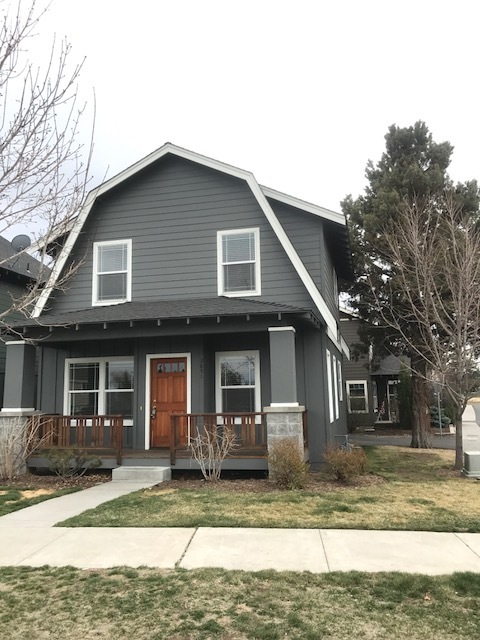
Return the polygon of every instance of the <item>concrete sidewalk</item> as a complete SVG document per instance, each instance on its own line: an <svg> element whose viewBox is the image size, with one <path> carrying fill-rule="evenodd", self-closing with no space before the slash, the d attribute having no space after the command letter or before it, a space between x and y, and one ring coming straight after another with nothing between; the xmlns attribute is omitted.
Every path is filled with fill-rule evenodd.
<svg viewBox="0 0 480 640"><path fill-rule="evenodd" d="M353 570L370 572L397 571L435 575L464 571L480 572L480 534L469 534L344 530L200 528L49 528L1 527L0 532L0 566L72 566L84 569L97 569L118 566L138 567L143 566L163 569L216 567L231 570L259 571L263 570L324 572Z"/></svg>
<svg viewBox="0 0 480 640"><path fill-rule="evenodd" d="M0 517L0 529L7 527L52 527L59 522L80 514L101 504L141 489L154 486L157 482L106 482L87 489L48 500L43 502Z"/></svg>
<svg viewBox="0 0 480 640"><path fill-rule="evenodd" d="M213 567L254 571L271 569L280 570L320 572L357 570L370 572L398 571L436 575L464 571L480 572L480 534L397 531L299 529L209 528L79 528L53 527L57 523L111 500L156 483L108 482L83 491L52 499L31 507L0 517L0 566L73 566L86 569L119 566L139 567L144 566L164 569ZM463 424L465 449L480 448L480 430L472 407L467 407Z"/></svg>

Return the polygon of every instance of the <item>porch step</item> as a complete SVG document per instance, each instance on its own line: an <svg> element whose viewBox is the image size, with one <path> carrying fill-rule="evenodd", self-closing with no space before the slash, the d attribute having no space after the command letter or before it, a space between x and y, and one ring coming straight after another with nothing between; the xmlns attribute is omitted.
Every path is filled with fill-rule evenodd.
<svg viewBox="0 0 480 640"><path fill-rule="evenodd" d="M168 466L121 466L116 468L112 469L112 482L120 482L124 481L133 482L161 482L171 480L171 468Z"/></svg>

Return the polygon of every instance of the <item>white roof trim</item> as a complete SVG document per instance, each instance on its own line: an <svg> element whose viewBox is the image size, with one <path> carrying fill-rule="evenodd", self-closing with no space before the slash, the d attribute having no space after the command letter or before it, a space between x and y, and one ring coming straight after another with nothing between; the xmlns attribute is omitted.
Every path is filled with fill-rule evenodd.
<svg viewBox="0 0 480 640"><path fill-rule="evenodd" d="M321 207L294 197L264 186L259 185L265 196L292 206L308 212L346 227L346 219L343 214Z"/></svg>
<svg viewBox="0 0 480 640"><path fill-rule="evenodd" d="M350 350L348 346L343 337L340 337L341 350L348 360L350 360Z"/></svg>
<svg viewBox="0 0 480 640"><path fill-rule="evenodd" d="M90 191L69 235L56 263L46 286L41 293L32 313L32 317L38 317L42 312L60 274L97 197L105 193L169 153L236 177L245 180L250 187L273 230L325 322L330 337L338 344L338 328L336 320L295 249L268 202L264 192L257 183L252 173L215 160L176 146L171 143L167 143L160 148L105 182L94 190ZM296 203L292 206L299 206L300 201L266 188L266 193L277 194L271 198L282 196ZM338 214L334 214L342 219L342 224L346 224L344 218ZM319 211L323 209L309 205Z"/></svg>

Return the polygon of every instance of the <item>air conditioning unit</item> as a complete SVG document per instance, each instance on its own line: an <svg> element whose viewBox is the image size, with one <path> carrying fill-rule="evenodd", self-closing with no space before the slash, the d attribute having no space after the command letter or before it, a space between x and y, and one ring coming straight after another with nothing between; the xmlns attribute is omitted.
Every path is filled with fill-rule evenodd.
<svg viewBox="0 0 480 640"><path fill-rule="evenodd" d="M463 475L469 477L480 478L480 451L471 451L467 452L464 452L464 467L462 471Z"/></svg>

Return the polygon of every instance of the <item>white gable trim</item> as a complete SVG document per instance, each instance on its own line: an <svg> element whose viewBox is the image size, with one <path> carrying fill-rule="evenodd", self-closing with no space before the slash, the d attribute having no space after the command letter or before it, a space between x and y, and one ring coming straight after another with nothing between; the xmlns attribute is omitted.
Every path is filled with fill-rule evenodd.
<svg viewBox="0 0 480 640"><path fill-rule="evenodd" d="M215 160L176 146L166 142L162 147L104 183L89 193L55 265L48 282L41 294L32 313L32 317L37 317L41 314L50 295L94 203L97 197L105 193L169 153L246 181L252 191L279 241L325 322L327 326L327 333L332 341L338 346L338 326L335 318L329 309L324 299L297 253L252 173Z"/></svg>
<svg viewBox="0 0 480 640"><path fill-rule="evenodd" d="M294 197L264 186L259 186L266 197L279 201L291 206L313 214L346 227L346 219L344 215L322 207L313 204Z"/></svg>

